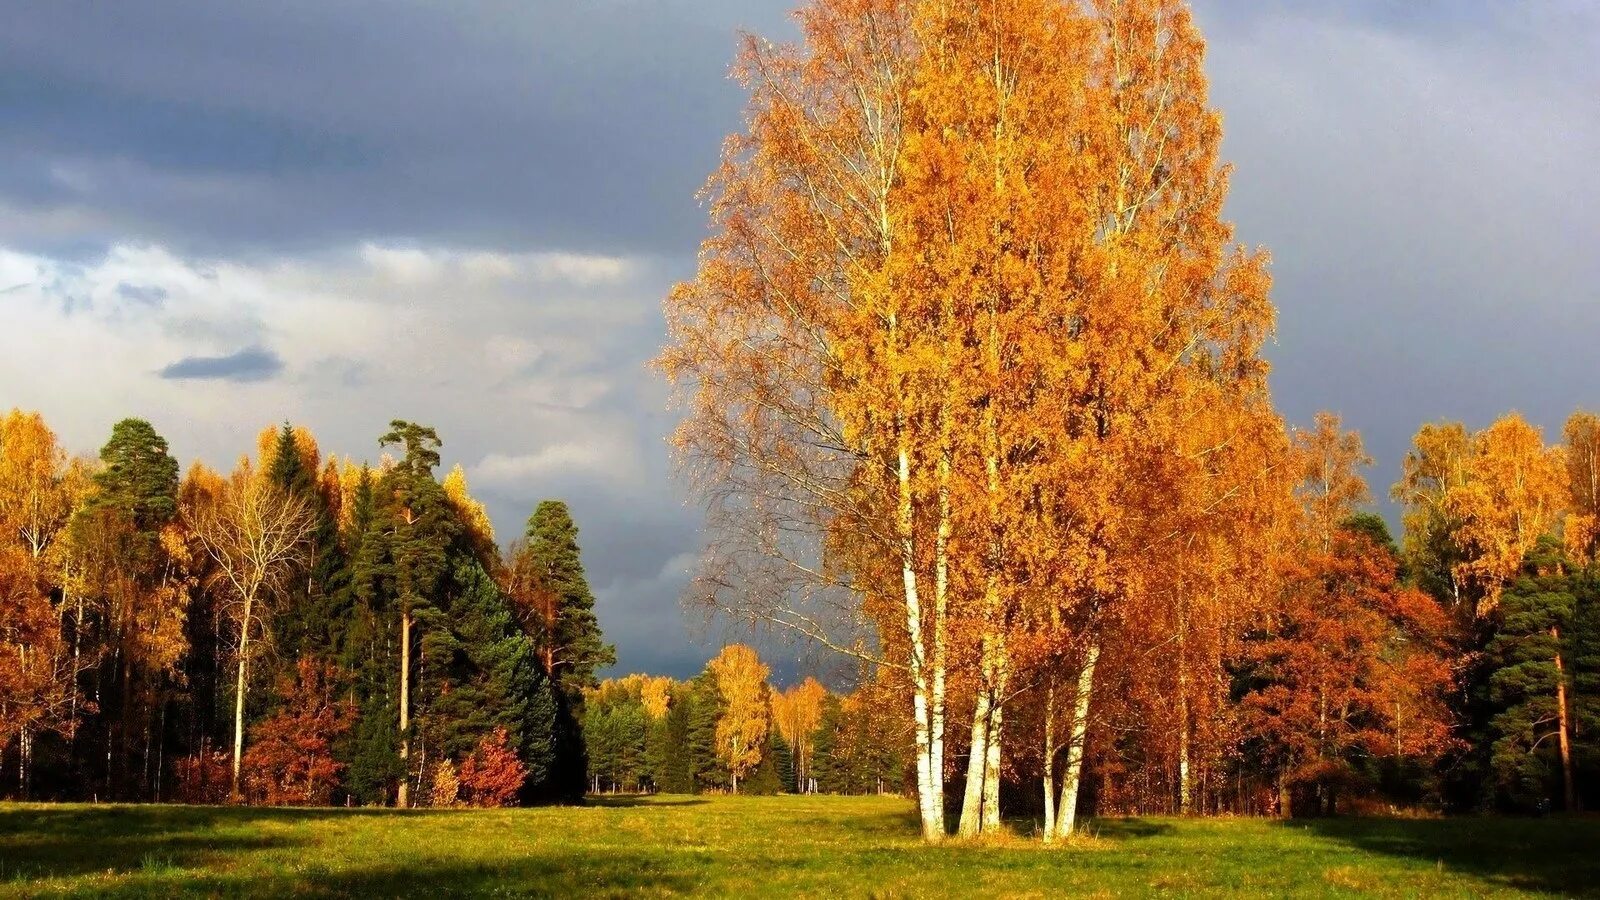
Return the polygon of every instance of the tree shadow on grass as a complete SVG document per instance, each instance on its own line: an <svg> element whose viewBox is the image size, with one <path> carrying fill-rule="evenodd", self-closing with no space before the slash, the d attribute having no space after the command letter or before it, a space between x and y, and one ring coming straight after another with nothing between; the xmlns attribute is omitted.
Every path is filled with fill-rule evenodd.
<svg viewBox="0 0 1600 900"><path fill-rule="evenodd" d="M1085 830L1087 834L1111 840L1125 840L1139 838L1149 838L1171 833L1174 829L1173 824L1142 818L1097 818L1087 821Z"/></svg>
<svg viewBox="0 0 1600 900"><path fill-rule="evenodd" d="M1341 818L1294 820L1282 824L1286 827L1303 829L1368 852L1415 859L1474 876L1502 887L1572 896L1600 896L1600 819L1565 818L1535 819L1466 817L1422 820L1405 819Z"/></svg>
<svg viewBox="0 0 1600 900"><path fill-rule="evenodd" d="M285 826L317 820L385 815L397 817L462 815L460 811L407 811L158 806L54 807L0 807L0 885L23 890L63 890L114 896L342 896L377 897L506 894L521 896L616 896L693 893L711 862L708 855L636 847L605 852L555 845L521 855L472 860L441 859L425 845L399 847L391 864L350 865L337 854L325 857L312 851L319 838L259 832L270 822Z"/></svg>
<svg viewBox="0 0 1600 900"><path fill-rule="evenodd" d="M584 805L599 808L675 807L704 805L710 801L690 795L637 795L620 794L616 795L591 795L586 797Z"/></svg>
<svg viewBox="0 0 1600 900"><path fill-rule="evenodd" d="M598 852L589 851L567 852L552 850L520 858L474 863L457 863L426 858L384 867L315 871L253 879L206 875L176 883L185 894L250 894L268 896L405 897L498 896L573 897L692 894L700 883L706 863L689 856L636 851ZM127 893L144 893L143 886L130 882Z"/></svg>
<svg viewBox="0 0 1600 900"><path fill-rule="evenodd" d="M0 810L0 877L9 880L71 876L107 872L120 873L156 868L201 866L228 855L294 846L295 842L281 835L223 833L216 830L229 819L240 820L239 816L216 815L246 811L167 807L140 808L107 807L62 809L26 808Z"/></svg>

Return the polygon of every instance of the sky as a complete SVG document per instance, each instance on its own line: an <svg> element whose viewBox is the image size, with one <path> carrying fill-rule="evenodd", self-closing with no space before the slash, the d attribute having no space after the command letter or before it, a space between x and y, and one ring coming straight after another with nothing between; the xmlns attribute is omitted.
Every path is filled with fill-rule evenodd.
<svg viewBox="0 0 1600 900"><path fill-rule="evenodd" d="M625 670L690 675L734 632L683 613L679 600L701 545L700 517L664 445L676 417L649 363L665 337L660 303L673 282L690 276L707 218L695 195L741 117L742 93L726 76L739 29L788 40L792 0L292 0L266 5L200 0L15 0L0 31L0 406L40 410L72 450L93 454L122 416L149 418L180 458L229 467L263 426L288 420L311 427L326 452L376 459L376 439L395 416L436 426L446 465L462 464L504 542L516 537L539 499L564 498L573 509L601 623ZM1228 210L1242 242L1272 251L1280 326L1270 352L1275 399L1291 423L1331 409L1365 437L1377 509L1397 521L1385 496L1416 427L1446 417L1477 428L1516 408L1554 437L1571 409L1600 407L1600 174L1600 5L1588 0L1195 0L1228 158L1236 167ZM777 646L774 668L792 678L812 657Z"/></svg>

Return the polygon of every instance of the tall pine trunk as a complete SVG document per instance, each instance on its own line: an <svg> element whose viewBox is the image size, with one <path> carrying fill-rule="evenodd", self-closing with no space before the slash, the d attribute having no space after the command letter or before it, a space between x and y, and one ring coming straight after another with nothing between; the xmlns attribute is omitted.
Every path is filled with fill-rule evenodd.
<svg viewBox="0 0 1600 900"><path fill-rule="evenodd" d="M396 805L400 808L409 808L409 781L410 777L409 760L410 682L411 618L408 610L402 613L400 686L399 705L399 723L400 739L399 756L402 763L402 776L398 787Z"/></svg>
<svg viewBox="0 0 1600 900"><path fill-rule="evenodd" d="M1559 649L1560 645L1560 637L1558 629L1552 625L1550 634L1556 643L1557 649L1554 659L1556 674L1556 690L1558 725L1558 738L1563 780L1564 807L1567 812L1577 811L1577 800L1572 765L1570 743L1570 730L1566 682L1563 659Z"/></svg>

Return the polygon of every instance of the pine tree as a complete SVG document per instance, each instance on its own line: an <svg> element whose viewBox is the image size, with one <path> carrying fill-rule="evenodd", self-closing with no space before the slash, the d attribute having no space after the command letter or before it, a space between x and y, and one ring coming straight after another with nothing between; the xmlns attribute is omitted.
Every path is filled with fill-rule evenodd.
<svg viewBox="0 0 1600 900"><path fill-rule="evenodd" d="M819 792L837 794L848 792L848 770L843 743L843 719L842 700L836 695L830 693L823 698L822 711L813 738L814 756L812 771Z"/></svg>
<svg viewBox="0 0 1600 900"><path fill-rule="evenodd" d="M691 681L689 711L685 747L692 792L727 789L729 785L728 775L717 750L717 725L723 713L723 702L714 676L708 669Z"/></svg>
<svg viewBox="0 0 1600 900"><path fill-rule="evenodd" d="M389 432L380 439L380 446L402 445L406 455L381 478L377 495L380 510L376 520L384 520L389 534L388 549L396 614L399 618L399 673L398 710L399 756L408 768L408 777L401 780L397 793L397 806L408 806L413 708L413 651L421 635L446 626L438 601L449 566L450 552L461 536L461 525L445 492L434 476L441 442L433 428L395 419Z"/></svg>
<svg viewBox="0 0 1600 900"><path fill-rule="evenodd" d="M541 502L529 520L523 542L515 549L511 565L522 613L535 638L546 673L575 701L583 690L596 685L595 671L615 662L614 647L604 643L594 609L594 598L586 579L577 540L578 530L565 503L553 499Z"/></svg>
<svg viewBox="0 0 1600 900"><path fill-rule="evenodd" d="M92 477L97 490L85 506L91 510L111 509L124 513L135 530L151 534L177 515L178 463L168 452L168 444L146 420L129 418L115 424L111 437L99 453L103 468Z"/></svg>
<svg viewBox="0 0 1600 900"><path fill-rule="evenodd" d="M793 750L781 733L775 730L772 734L767 752L780 780L780 792L791 793L795 791L797 778Z"/></svg>
<svg viewBox="0 0 1600 900"><path fill-rule="evenodd" d="M696 792L689 750L689 741L694 702L691 686L685 683L675 690L666 715L653 726L651 773L657 789L663 793L690 794Z"/></svg>
<svg viewBox="0 0 1600 900"><path fill-rule="evenodd" d="M760 746L760 761L747 777L739 782L739 792L757 796L769 796L783 793L786 785L785 774L776 755L774 745L776 741L782 739L774 732L768 732Z"/></svg>
<svg viewBox="0 0 1600 900"><path fill-rule="evenodd" d="M1497 711L1490 723L1494 738L1490 760L1502 801L1521 808L1533 808L1546 800L1562 797L1563 808L1570 810L1577 805L1571 747L1573 736L1573 694L1574 626L1579 614L1578 594L1592 595L1597 588L1585 575L1565 573L1551 543L1541 545L1551 553L1531 555L1530 566L1535 572L1516 581L1501 597L1498 626L1485 654L1493 668L1488 680L1488 696Z"/></svg>

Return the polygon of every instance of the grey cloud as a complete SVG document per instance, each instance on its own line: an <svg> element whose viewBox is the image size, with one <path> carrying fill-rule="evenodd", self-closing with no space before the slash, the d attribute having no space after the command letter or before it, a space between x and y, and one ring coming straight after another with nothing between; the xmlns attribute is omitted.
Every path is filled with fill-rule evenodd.
<svg viewBox="0 0 1600 900"><path fill-rule="evenodd" d="M193 0L108 5L69 1L14 9L0 38L0 76L8 84L8 126L0 141L0 195L26 210L89 204L143 237L185 247L306 247L385 234L494 246L691 252L703 218L691 199L715 160L722 135L736 125L741 98L726 76L741 25L782 33L784 3L664 2L399 3L378 10L359 2L220 5Z"/></svg>
<svg viewBox="0 0 1600 900"><path fill-rule="evenodd" d="M278 374L283 368L283 362L272 350L259 347L248 347L231 354L220 356L194 356L183 358L164 367L157 373L161 378L171 380L217 380L239 382L253 382L265 380Z"/></svg>
<svg viewBox="0 0 1600 900"><path fill-rule="evenodd" d="M166 299L168 295L166 290L158 286L151 286L135 285L124 282L118 284L116 291L118 296L126 300L146 306L159 307Z"/></svg>

